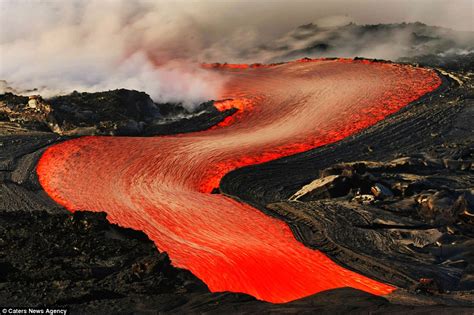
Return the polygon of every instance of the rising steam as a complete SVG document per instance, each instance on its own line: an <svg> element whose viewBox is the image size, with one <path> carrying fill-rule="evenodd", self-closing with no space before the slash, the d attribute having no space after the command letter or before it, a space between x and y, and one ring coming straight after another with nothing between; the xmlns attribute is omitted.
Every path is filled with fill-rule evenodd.
<svg viewBox="0 0 474 315"><path fill-rule="evenodd" d="M157 102L182 102L189 108L204 101L217 98L224 82L223 78L200 67L200 62L221 62L244 63L283 61L303 57L339 56L346 57L360 56L395 60L400 57L431 53L472 52L474 37L472 32L456 32L441 28L432 28L419 24L402 24L376 28L357 25L351 22L374 23L403 22L406 18L431 22L432 11L426 12L426 0L417 2L392 0L382 1L363 0L355 6L353 1L336 0L302 1L264 1L260 2L203 0L199 1L134 0L126 1L89 0L51 1L1 0L0 5L0 81L0 92L12 91L25 93L35 88L34 93L50 96L78 91L98 91L120 88L136 89L147 92ZM443 24L462 21L469 0L462 0L451 6L437 0L430 0L433 8L444 11L444 15L436 15ZM372 16L379 16L382 20L375 21ZM315 23L297 27L311 21ZM452 12L448 7L461 11Z"/></svg>
<svg viewBox="0 0 474 315"><path fill-rule="evenodd" d="M124 1L117 2L97 1L73 2L26 2L2 4L2 23L9 22L9 28L1 33L1 59L0 78L7 80L9 86L16 90L36 88L44 97L76 91L98 91L119 88L134 89L147 92L157 102L183 102L188 108L203 101L216 98L223 80L215 74L202 70L192 58L190 52L197 49L201 42L193 25L183 14L178 14L174 17L167 16L167 11L161 5L146 2ZM181 33L182 27L189 30L188 34Z"/></svg>

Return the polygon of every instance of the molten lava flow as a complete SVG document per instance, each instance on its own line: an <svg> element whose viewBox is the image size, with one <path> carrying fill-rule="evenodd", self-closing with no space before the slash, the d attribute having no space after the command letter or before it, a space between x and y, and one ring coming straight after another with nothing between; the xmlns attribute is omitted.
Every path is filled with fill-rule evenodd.
<svg viewBox="0 0 474 315"><path fill-rule="evenodd" d="M218 185L223 175L238 167L271 160L337 141L373 124L439 86L441 80L433 71L400 65L347 60L321 60L313 62L301 61L265 67L245 67L213 66L210 71L219 71L229 79L222 98L227 100L216 104L221 111L235 105L240 109L235 117L203 132L152 138L88 137L72 140L50 147L41 158L37 170L41 184L51 197L72 211L82 209L107 212L109 220L124 226L144 231L156 244L159 249L168 252L175 266L188 269L205 282L212 291L244 292L269 302L287 302L325 290L348 286L376 294L388 294L395 288L375 281L339 266L319 251L307 248L297 241L286 224L268 216L249 206L222 195L208 193Z"/></svg>

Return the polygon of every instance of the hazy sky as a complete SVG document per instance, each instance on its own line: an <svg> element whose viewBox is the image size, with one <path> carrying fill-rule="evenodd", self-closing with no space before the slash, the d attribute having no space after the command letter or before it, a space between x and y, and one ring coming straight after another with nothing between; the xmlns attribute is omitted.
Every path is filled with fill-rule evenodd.
<svg viewBox="0 0 474 315"><path fill-rule="evenodd" d="M381 23L414 22L418 21L431 25L442 26L460 30L469 30L474 31L474 0L154 0L99 0L103 3L123 4L131 8L134 3L145 2L160 6L165 13L171 17L176 14L187 14L189 18L198 20L204 25L210 26L209 32L219 31L245 26L259 29L264 34L269 34L285 32L290 28L315 21L328 16L342 15L360 24ZM9 21L20 20L22 24L45 23L40 19L46 19L52 12L46 12L48 7L57 4L75 6L93 1L89 0L0 0L1 17L3 21ZM28 7L38 12L38 21L21 20ZM2 22L3 26L7 29L9 24Z"/></svg>
<svg viewBox="0 0 474 315"><path fill-rule="evenodd" d="M287 1L279 0L226 0L222 1L212 0L195 0L191 1L179 0L178 3L183 6L187 4L191 10L198 10L203 15L211 16L224 27L232 27L239 24L250 23L260 27L267 32L286 30L290 27L314 21L326 16L346 15L360 24L410 22L420 21L427 24L448 27L460 30L473 30L474 11L474 0L468 0L291 0Z"/></svg>

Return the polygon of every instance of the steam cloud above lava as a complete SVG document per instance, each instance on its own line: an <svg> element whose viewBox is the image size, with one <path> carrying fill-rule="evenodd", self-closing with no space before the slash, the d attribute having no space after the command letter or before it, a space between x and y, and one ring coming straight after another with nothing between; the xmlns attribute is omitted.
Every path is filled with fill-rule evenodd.
<svg viewBox="0 0 474 315"><path fill-rule="evenodd" d="M0 77L16 89L37 88L43 96L51 96L76 90L83 91L96 91L120 88L120 87L145 91L157 102L175 102L182 101L189 109L192 105L215 98L223 81L219 76L203 70L194 61L189 52L200 45L199 32L195 30L192 19L188 19L184 13L170 16L165 4L140 1L78 1L74 2L66 1L38 2L22 1L15 3L2 2L2 22L9 26L1 30L1 62ZM189 29L188 34L180 31L184 29Z"/></svg>
<svg viewBox="0 0 474 315"><path fill-rule="evenodd" d="M123 1L90 0L84 1L47 1L5 0L0 3L0 16L2 23L0 30L0 79L7 81L0 88L0 92L13 88L19 93L36 87L44 97L76 91L95 91L119 88L137 89L147 92L157 102L183 102L189 109L203 101L216 98L224 82L220 75L199 68L200 62L233 62L244 63L281 61L307 56L358 56L392 59L413 54L431 52L445 52L446 47L458 49L461 53L471 51L473 39L472 32L454 33L441 28L433 33L433 29L413 26L378 32L376 36L348 23L383 23L419 21L467 30L472 30L472 1L460 0L453 4L438 0L421 0L416 2L403 0L378 1L366 0L359 2L338 0L302 1L263 1L259 2L206 0L202 1L149 1L145 0ZM315 22L304 28L295 28L310 22Z"/></svg>

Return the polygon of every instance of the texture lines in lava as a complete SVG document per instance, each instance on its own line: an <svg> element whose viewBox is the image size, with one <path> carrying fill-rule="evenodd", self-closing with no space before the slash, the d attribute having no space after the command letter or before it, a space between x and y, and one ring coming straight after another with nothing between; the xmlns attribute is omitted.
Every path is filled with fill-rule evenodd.
<svg viewBox="0 0 474 315"><path fill-rule="evenodd" d="M144 231L155 243L159 249L167 252L175 266L188 269L205 282L212 291L228 291L249 293L259 299L272 302L287 302L325 290L343 287L351 287L381 295L390 293L394 287L373 280L337 265L322 253L308 248L296 240L288 226L283 222L265 215L256 209L222 195L210 193L224 175L235 168L271 160L337 141L366 128L439 86L441 82L437 74L430 70L401 65L348 60L321 60L313 62L296 62L267 66L208 66L209 71L219 71L228 78L226 89L222 94L223 101L215 104L221 110L234 106L240 109L234 116L206 131L180 135L146 138L106 137L83 137L49 147L40 160L37 170L41 185L52 198L72 211L79 210L106 211L110 221L128 227Z"/></svg>

